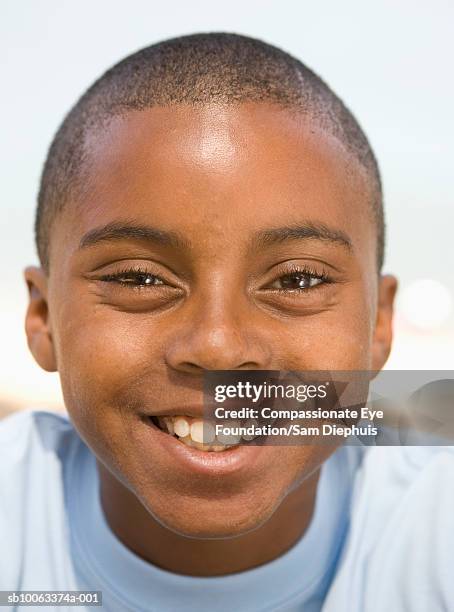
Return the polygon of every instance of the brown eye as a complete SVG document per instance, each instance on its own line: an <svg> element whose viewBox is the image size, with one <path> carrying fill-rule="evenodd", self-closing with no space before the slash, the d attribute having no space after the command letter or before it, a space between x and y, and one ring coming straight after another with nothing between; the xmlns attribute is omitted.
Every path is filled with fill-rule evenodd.
<svg viewBox="0 0 454 612"><path fill-rule="evenodd" d="M270 285L270 288L281 290L300 290L309 289L324 282L324 279L305 272L294 272L296 273L287 274L280 277Z"/></svg>
<svg viewBox="0 0 454 612"><path fill-rule="evenodd" d="M164 285L163 281L158 277L150 274L140 273L135 273L133 274L124 274L117 277L118 282L125 284L131 284L137 286L141 286Z"/></svg>
<svg viewBox="0 0 454 612"><path fill-rule="evenodd" d="M109 304L124 312L139 313L151 312L172 307L179 302L186 292L177 278L174 280L172 273L165 270L161 273L159 268L151 265L136 266L123 264L101 274L94 279L93 291L102 299L104 304Z"/></svg>
<svg viewBox="0 0 454 612"><path fill-rule="evenodd" d="M133 287L148 287L160 285L165 285L164 281L159 277L146 271L136 270L129 270L127 271L120 272L113 274L106 275L100 278L106 282L111 282Z"/></svg>

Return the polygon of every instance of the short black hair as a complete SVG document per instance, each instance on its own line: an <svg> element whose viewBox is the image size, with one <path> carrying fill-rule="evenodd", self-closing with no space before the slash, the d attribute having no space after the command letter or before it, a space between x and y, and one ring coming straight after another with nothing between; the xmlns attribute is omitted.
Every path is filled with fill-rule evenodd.
<svg viewBox="0 0 454 612"><path fill-rule="evenodd" d="M111 117L135 110L180 104L201 105L216 102L227 104L251 101L261 101L298 109L322 128L337 137L342 144L366 170L371 189L371 209L376 223L378 243L377 262L379 271L383 262L385 229L381 180L377 162L366 136L356 120L344 104L320 78L300 61L282 50L257 39L230 33L200 33L166 40L142 49L122 60L102 75L82 96L64 119L51 144L42 174L35 220L35 238L39 258L44 270L49 271L49 246L51 227L56 217L80 183L87 153L84 145L87 134L92 130L102 128Z"/></svg>

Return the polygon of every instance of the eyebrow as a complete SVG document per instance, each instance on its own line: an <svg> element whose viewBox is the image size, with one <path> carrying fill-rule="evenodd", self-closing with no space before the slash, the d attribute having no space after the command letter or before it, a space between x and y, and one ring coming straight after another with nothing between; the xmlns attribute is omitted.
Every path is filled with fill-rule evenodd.
<svg viewBox="0 0 454 612"><path fill-rule="evenodd" d="M80 239L79 249L90 247L102 242L130 239L135 240L143 240L183 250L191 248L190 242L179 232L164 230L147 225L139 225L126 222L113 222L89 231ZM264 247L289 241L312 239L339 244L352 251L352 241L346 233L340 230L329 227L322 223L307 222L303 224L263 230L256 233L251 244L255 247Z"/></svg>
<svg viewBox="0 0 454 612"><path fill-rule="evenodd" d="M88 231L81 239L79 245L79 249L83 249L97 244L101 242L130 239L135 240L145 240L159 244L163 246L168 246L181 249L186 249L190 246L188 241L178 232L163 230L146 225L139 225L122 222L113 222L104 226Z"/></svg>
<svg viewBox="0 0 454 612"><path fill-rule="evenodd" d="M307 223L260 231L256 236L253 243L259 246L265 246L295 240L304 240L313 239L321 241L339 244L349 250L353 250L352 242L349 236L341 230L331 228L322 223L307 222Z"/></svg>

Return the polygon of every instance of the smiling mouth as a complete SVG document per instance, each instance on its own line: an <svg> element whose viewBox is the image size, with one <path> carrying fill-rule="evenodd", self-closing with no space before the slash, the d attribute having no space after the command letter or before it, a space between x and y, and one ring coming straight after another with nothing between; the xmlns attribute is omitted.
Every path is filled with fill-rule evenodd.
<svg viewBox="0 0 454 612"><path fill-rule="evenodd" d="M220 434L216 435L215 428L213 423L202 419L188 416L148 416L147 418L152 424L165 433L174 437L179 441L187 446L195 448L202 451L211 452L221 452L237 446L242 442L250 441L251 437L244 437L244 439L239 436Z"/></svg>

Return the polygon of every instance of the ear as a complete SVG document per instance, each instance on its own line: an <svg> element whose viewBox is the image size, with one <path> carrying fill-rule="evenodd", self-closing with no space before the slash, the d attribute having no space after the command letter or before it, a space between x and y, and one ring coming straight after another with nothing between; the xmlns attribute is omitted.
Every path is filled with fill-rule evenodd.
<svg viewBox="0 0 454 612"><path fill-rule="evenodd" d="M394 276L388 275L384 275L380 277L378 296L378 301L377 314L373 338L372 351L372 369L375 371L381 370L389 356L391 349L393 333L393 320L394 300L398 285L397 280Z"/></svg>
<svg viewBox="0 0 454 612"><path fill-rule="evenodd" d="M57 370L55 354L52 336L49 324L49 314L47 298L47 276L41 267L29 266L24 271L24 277L27 284L29 295L29 303L26 314L25 323L25 329L28 346L38 364L46 371L53 372Z"/></svg>

